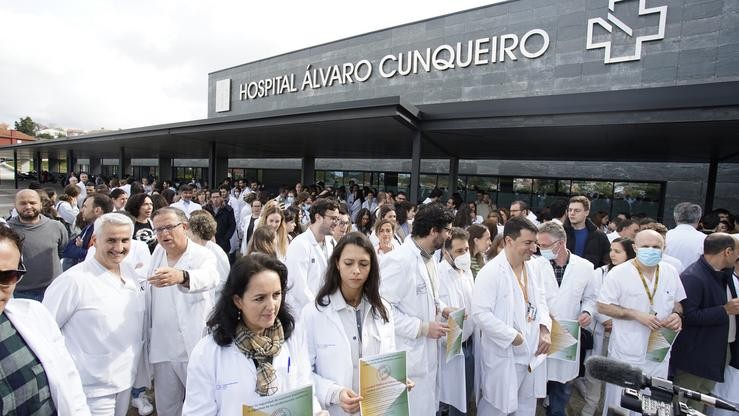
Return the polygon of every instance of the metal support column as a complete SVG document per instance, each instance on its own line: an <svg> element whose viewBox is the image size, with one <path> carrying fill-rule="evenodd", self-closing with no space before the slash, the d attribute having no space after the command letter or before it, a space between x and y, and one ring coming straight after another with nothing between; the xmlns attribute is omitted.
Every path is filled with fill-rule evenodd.
<svg viewBox="0 0 739 416"><path fill-rule="evenodd" d="M419 202L420 178L421 154L421 145L422 139L420 131L416 131L412 139L412 157L411 162L410 185L410 201L414 203Z"/></svg>
<svg viewBox="0 0 739 416"><path fill-rule="evenodd" d="M459 158L457 157L450 158L449 177L449 196L450 196L457 191L457 187L459 167Z"/></svg>
<svg viewBox="0 0 739 416"><path fill-rule="evenodd" d="M306 156L302 158L301 167L301 183L305 186L307 186L315 183L315 158L312 156Z"/></svg>
<svg viewBox="0 0 739 416"><path fill-rule="evenodd" d="M713 206L715 195L718 167L718 160L712 157L709 166L707 185L706 196L704 208L704 213L707 213L713 210Z"/></svg>
<svg viewBox="0 0 739 416"><path fill-rule="evenodd" d="M15 189L18 189L18 159L17 150L15 149L13 150L14 166L14 183Z"/></svg>
<svg viewBox="0 0 739 416"><path fill-rule="evenodd" d="M123 179L126 175L132 173L130 172L131 162L129 157L127 159L125 149L122 145L119 150L119 179Z"/></svg>
<svg viewBox="0 0 739 416"><path fill-rule="evenodd" d="M210 145L210 149L208 161L208 184L211 189L216 189L217 185L216 158L216 143L211 141Z"/></svg>

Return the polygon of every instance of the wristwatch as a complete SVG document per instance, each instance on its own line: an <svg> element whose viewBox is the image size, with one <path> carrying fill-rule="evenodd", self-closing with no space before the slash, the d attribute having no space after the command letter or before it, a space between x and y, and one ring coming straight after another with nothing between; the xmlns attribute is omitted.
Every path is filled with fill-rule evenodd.
<svg viewBox="0 0 739 416"><path fill-rule="evenodd" d="M185 270L181 270L183 274L183 280L181 284L181 285L185 286L189 284L189 280L190 280L189 276L189 272Z"/></svg>

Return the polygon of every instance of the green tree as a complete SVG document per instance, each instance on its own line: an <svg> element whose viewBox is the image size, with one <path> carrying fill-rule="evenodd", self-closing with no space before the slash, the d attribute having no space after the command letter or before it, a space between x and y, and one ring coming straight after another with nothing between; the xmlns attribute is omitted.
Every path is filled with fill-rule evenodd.
<svg viewBox="0 0 739 416"><path fill-rule="evenodd" d="M14 123L16 130L34 137L38 129L38 125L29 117L31 116L27 116L20 119Z"/></svg>

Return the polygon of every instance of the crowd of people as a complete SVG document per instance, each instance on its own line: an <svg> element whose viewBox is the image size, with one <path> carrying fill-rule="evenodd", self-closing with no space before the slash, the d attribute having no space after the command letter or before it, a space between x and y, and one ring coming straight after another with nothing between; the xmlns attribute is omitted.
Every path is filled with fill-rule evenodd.
<svg viewBox="0 0 739 416"><path fill-rule="evenodd" d="M643 215L592 213L586 195L553 201L544 211L534 214L524 200L499 208L484 191L469 203L456 193L446 198L438 188L417 205L403 192L387 192L365 187L283 186L274 194L264 191L257 181L227 180L213 190L194 183L173 184L148 178L106 181L83 173L69 177L62 194L35 186L17 192L14 211L0 230L0 368L3 388L2 413L30 415L126 415L131 405L142 415L232 415L269 396L312 385L314 415L360 414L359 359L397 351L406 351L408 403L411 415L534 415L542 406L548 416L565 415L574 389L584 399L583 416L620 408L621 388L590 377L582 367L587 356L606 356L637 367L650 376L672 378L681 386L739 403L739 354L737 341L737 221L726 209L703 213L699 205L687 202L675 206L673 229ZM551 356L566 321L580 327L575 360ZM448 359L446 346L450 314L464 308L461 352ZM663 329L679 334L659 359L648 353L650 338ZM703 403L690 402L691 406L704 412Z"/></svg>

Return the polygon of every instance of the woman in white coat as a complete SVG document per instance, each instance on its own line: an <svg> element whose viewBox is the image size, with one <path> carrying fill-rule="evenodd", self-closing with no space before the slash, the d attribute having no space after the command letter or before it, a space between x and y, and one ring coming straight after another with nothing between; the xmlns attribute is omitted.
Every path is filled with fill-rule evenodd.
<svg viewBox="0 0 739 416"><path fill-rule="evenodd" d="M606 276L613 267L616 266L636 257L632 239L620 237L611 242L609 254L610 263L595 269L593 283L596 294L599 293ZM603 382L592 378L587 373L582 384L576 382L575 387L581 391L585 404L582 411L582 415L587 416L592 416L596 414L598 405L602 394L603 386ZM608 349L608 343L612 326L612 319L608 316L596 312L593 318L594 326L593 336L594 338L594 346L592 351L588 355L606 356Z"/></svg>
<svg viewBox="0 0 739 416"><path fill-rule="evenodd" d="M188 369L185 401L182 414L199 416L241 414L244 405L254 405L266 397L303 387L312 383L310 366L303 332L295 327L295 320L289 309L285 307L283 295L287 284L287 269L280 261L259 252L239 259L232 268L222 294L207 323L210 334L201 340L191 354ZM324 414L314 399L314 414Z"/></svg>
<svg viewBox="0 0 739 416"><path fill-rule="evenodd" d="M315 304L307 304L303 310L301 323L305 326L310 362L314 370L313 375L317 398L322 406L328 409L332 416L355 414L359 413L359 358L395 351L395 337L390 305L381 299L379 292L380 277L377 257L369 239L360 232L352 232L343 237L333 251L326 273L325 283L318 293Z"/></svg>

